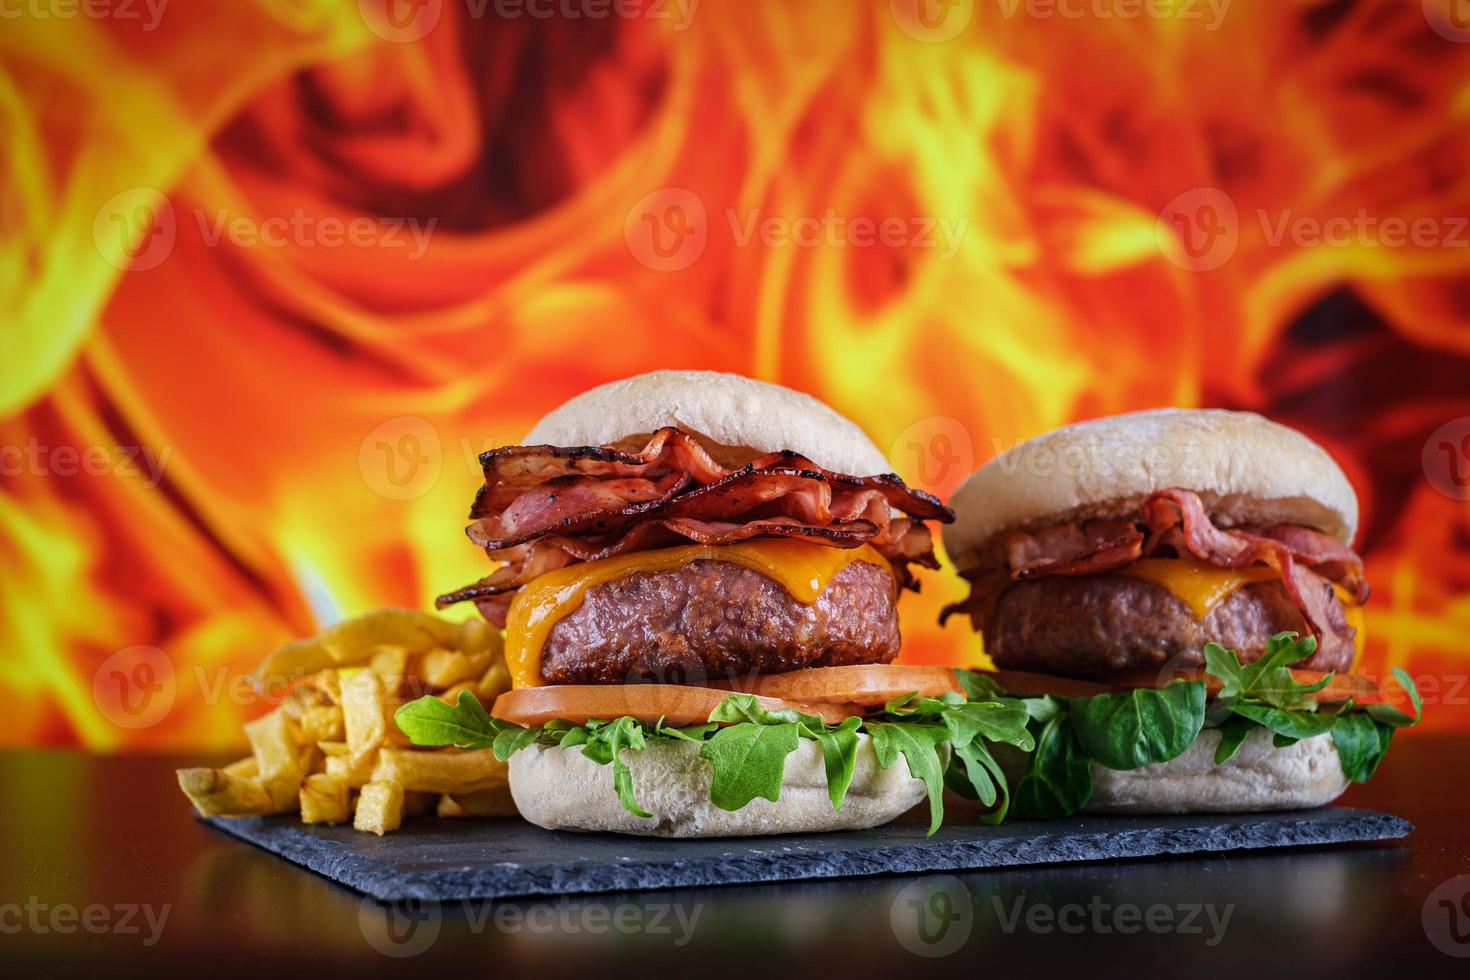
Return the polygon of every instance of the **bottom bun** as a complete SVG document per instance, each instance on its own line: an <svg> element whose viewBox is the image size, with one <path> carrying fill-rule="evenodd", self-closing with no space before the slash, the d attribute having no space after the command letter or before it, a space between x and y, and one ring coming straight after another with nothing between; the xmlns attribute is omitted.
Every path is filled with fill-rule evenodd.
<svg viewBox="0 0 1470 980"><path fill-rule="evenodd" d="M816 832L868 828L889 822L925 798L924 783L912 777L902 759L886 770L879 765L868 735L860 735L854 775L841 811L834 810L828 794L822 751L815 741L804 738L787 759L779 802L758 798L734 813L717 808L709 799L712 770L695 742L651 740L643 751L624 751L622 757L631 769L635 800L654 817L643 819L622 808L614 789L612 767L586 759L579 747L530 746L515 753L509 760L510 790L523 818L543 828L672 837L723 837Z"/></svg>
<svg viewBox="0 0 1470 980"><path fill-rule="evenodd" d="M1205 729L1185 753L1171 760L1130 771L1112 770L1092 765L1093 791L1086 812L1128 813L1244 812L1309 808L1324 805L1337 798L1348 786L1332 737L1325 733L1281 748L1272 745L1272 733L1261 727L1252 730L1231 760L1217 766L1212 759L1221 734L1215 729Z"/></svg>

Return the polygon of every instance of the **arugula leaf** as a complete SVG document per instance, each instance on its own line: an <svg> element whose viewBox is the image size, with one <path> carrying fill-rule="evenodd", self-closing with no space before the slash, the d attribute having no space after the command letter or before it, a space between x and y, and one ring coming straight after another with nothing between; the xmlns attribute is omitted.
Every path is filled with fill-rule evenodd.
<svg viewBox="0 0 1470 980"><path fill-rule="evenodd" d="M1036 741L1037 746L1027 769L1018 782L1013 793L1012 812L1024 819L1058 819L1080 811L1092 793L1091 760L1078 748L1067 713L1058 713L1045 723Z"/></svg>
<svg viewBox="0 0 1470 980"><path fill-rule="evenodd" d="M622 806L637 817L652 818L653 814L640 808L634 797L631 769L621 757L621 752L625 747L634 751L642 751L646 746L643 730L636 720L623 716L598 732L607 734L604 738L591 741L583 747L583 755L600 762L599 754L594 754L594 746L605 743L613 768L615 790Z"/></svg>
<svg viewBox="0 0 1470 980"><path fill-rule="evenodd" d="M709 722L739 723L748 722L760 725L774 725L793 723L800 725L813 734L826 726L819 717L805 714L790 708L772 711L763 707L756 696L747 694L732 694L720 702L710 714Z"/></svg>
<svg viewBox="0 0 1470 980"><path fill-rule="evenodd" d="M490 746L498 734L497 726L471 692L464 690L460 694L456 704L450 705L433 696L425 696L400 706L394 714L394 722L415 745L452 746L469 749L482 749Z"/></svg>
<svg viewBox="0 0 1470 980"><path fill-rule="evenodd" d="M857 731L863 720L855 716L845 719L840 726L817 733L816 738L823 753L829 798L835 810L840 811L854 774L856 755L859 744Z"/></svg>
<svg viewBox="0 0 1470 980"><path fill-rule="evenodd" d="M999 686L994 679L977 671L961 668L955 668L953 672L963 691L966 698L971 701L984 701L998 698L1006 694Z"/></svg>
<svg viewBox="0 0 1470 980"><path fill-rule="evenodd" d="M1193 744L1203 725L1205 713L1205 682L1175 680L1162 689L1138 688L1128 692L1074 699L1071 704L1071 726L1081 750L1106 768L1126 771L1175 758Z"/></svg>
<svg viewBox="0 0 1470 980"><path fill-rule="evenodd" d="M729 811L738 810L757 797L778 801L786 759L799 745L801 725L794 721L774 724L735 724L717 731L701 748L700 755L711 763L713 774L709 798L719 808Z"/></svg>
<svg viewBox="0 0 1470 980"><path fill-rule="evenodd" d="M871 739L880 767L889 769L901 753L904 757L911 775L922 781L926 789L930 806L931 822L927 834L931 835L937 831L943 819L943 769L944 763L939 746L948 739L948 726L908 723L867 722L864 726Z"/></svg>
<svg viewBox="0 0 1470 980"><path fill-rule="evenodd" d="M1248 719L1270 730L1280 736L1294 741L1322 734L1332 729L1337 719L1335 715L1314 711L1281 709L1270 705L1250 702L1242 702L1231 705L1234 714Z"/></svg>
<svg viewBox="0 0 1470 980"><path fill-rule="evenodd" d="M1214 765L1221 765L1234 756L1254 726L1248 718L1232 714L1217 727L1221 737L1214 755Z"/></svg>
<svg viewBox="0 0 1470 980"><path fill-rule="evenodd" d="M945 770L945 783L952 790L964 797L978 800L985 805L994 808L979 816L982 822L993 825L1004 821L1010 807L1010 791L1004 771L981 740L977 739L965 745L952 747L953 758Z"/></svg>
<svg viewBox="0 0 1470 980"><path fill-rule="evenodd" d="M1373 775L1387 750L1394 731L1394 726L1379 721L1368 714L1356 713L1339 716L1332 730L1332 737L1345 775L1352 781L1365 782Z"/></svg>
<svg viewBox="0 0 1470 980"><path fill-rule="evenodd" d="M944 712L941 716L950 733L950 740L955 747L966 745L980 738L1014 745L1028 752L1034 749L1034 741L1026 726L1029 718L1027 706L1017 699L1000 698L992 701L964 703Z"/></svg>
<svg viewBox="0 0 1470 980"><path fill-rule="evenodd" d="M1391 670L1393 676L1409 695L1415 713L1411 716L1394 706L1386 704L1376 704L1367 706L1367 713L1376 720L1393 727L1404 727L1417 724L1421 720L1423 701L1412 678L1408 673L1400 668L1395 667Z"/></svg>

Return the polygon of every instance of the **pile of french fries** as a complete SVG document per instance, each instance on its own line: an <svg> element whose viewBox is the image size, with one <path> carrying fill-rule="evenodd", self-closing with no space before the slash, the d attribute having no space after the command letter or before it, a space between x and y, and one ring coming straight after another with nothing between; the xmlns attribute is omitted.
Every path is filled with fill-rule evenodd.
<svg viewBox="0 0 1470 980"><path fill-rule="evenodd" d="M475 817L513 815L506 766L489 751L413 747L393 723L393 712L402 704L429 693L453 703L464 689L472 692L487 706L511 686L500 633L482 620L453 623L407 609L383 609L336 624L317 637L288 644L271 653L253 675L258 690L285 692L277 708L244 726L253 754L222 768L192 768L177 770L180 787L202 815L225 817L299 812L302 822L336 824L351 821L357 830L383 834L399 827L406 816Z"/></svg>

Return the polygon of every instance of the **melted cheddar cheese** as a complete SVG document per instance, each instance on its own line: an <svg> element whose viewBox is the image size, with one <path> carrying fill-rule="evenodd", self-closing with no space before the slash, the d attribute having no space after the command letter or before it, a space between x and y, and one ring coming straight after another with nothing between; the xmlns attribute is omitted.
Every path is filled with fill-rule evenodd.
<svg viewBox="0 0 1470 980"><path fill-rule="evenodd" d="M1122 573L1154 583L1166 589L1186 604L1199 619L1205 619L1217 605L1235 591L1247 585L1279 579L1279 574L1272 568L1265 566L1254 566L1236 569L1221 568L1193 559L1142 559L1123 569Z"/></svg>
<svg viewBox="0 0 1470 980"><path fill-rule="evenodd" d="M522 587L508 609L504 652L515 689L542 685L541 653L553 626L579 608L588 589L640 572L653 573L673 571L697 560L725 561L760 573L779 583L795 600L808 605L816 601L833 578L852 561L865 561L890 569L888 561L869 545L847 550L790 539L767 539L722 546L695 545L631 553L599 561L576 564L544 574Z"/></svg>
<svg viewBox="0 0 1470 980"><path fill-rule="evenodd" d="M1193 559L1141 559L1119 572L1143 579L1163 587L1185 603L1199 619L1204 619L1222 601L1238 589L1250 584L1280 579L1278 573L1268 566L1254 566L1238 569L1219 568ZM1363 653L1366 637L1362 607L1346 589L1334 583L1333 587L1342 605L1346 621L1354 630L1355 665Z"/></svg>

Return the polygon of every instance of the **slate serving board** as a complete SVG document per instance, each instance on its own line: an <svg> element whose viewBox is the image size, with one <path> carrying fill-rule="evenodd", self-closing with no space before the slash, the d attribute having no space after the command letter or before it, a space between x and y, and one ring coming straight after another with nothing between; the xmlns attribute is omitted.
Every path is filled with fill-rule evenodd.
<svg viewBox="0 0 1470 980"><path fill-rule="evenodd" d="M1394 839L1408 835L1413 826L1397 815L1336 807L1279 813L1135 817L1081 816L1058 822L1013 822L996 828L970 822L953 812L935 836L925 838L925 824L913 816L867 831L733 839L681 840L545 831L517 818L461 821L422 819L381 838L344 827L306 826L289 817L216 818L206 821L226 832L382 901L487 899L972 869Z"/></svg>

